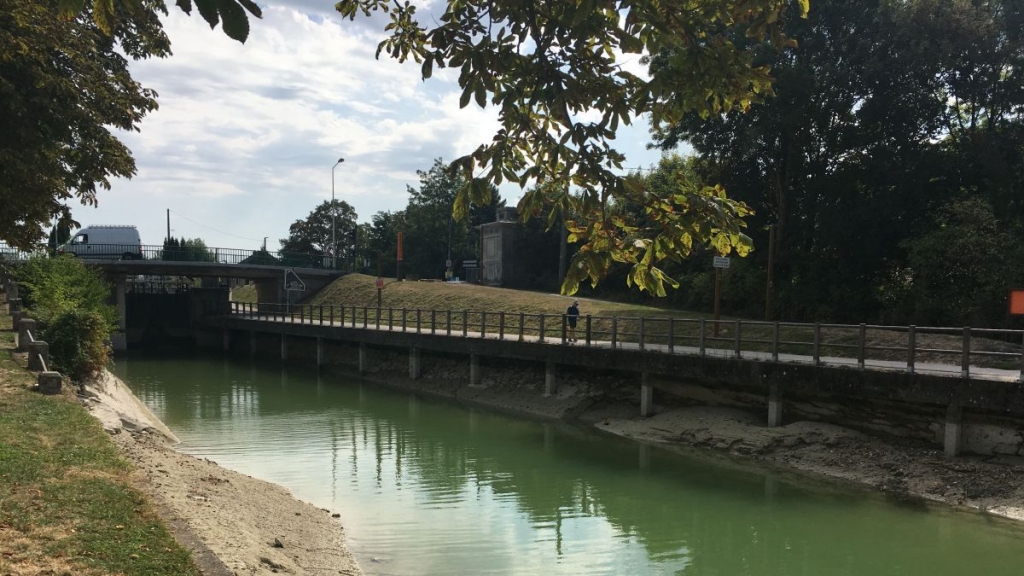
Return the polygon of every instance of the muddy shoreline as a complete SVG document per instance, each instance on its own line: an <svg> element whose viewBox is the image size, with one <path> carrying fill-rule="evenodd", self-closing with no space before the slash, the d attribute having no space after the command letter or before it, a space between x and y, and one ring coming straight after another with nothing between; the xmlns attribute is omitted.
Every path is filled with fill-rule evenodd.
<svg viewBox="0 0 1024 576"><path fill-rule="evenodd" d="M867 489L903 501L922 501L990 514L1016 521L1024 521L1024 457L1006 455L945 457L941 447L916 439L865 433L837 425L803 420L770 429L762 415L733 407L678 402L655 404L655 414L646 418L639 416L639 390L632 396L608 396L616 375L560 374L556 394L544 396L543 371L492 369L479 387L458 384L469 380L463 363L438 359L419 379L411 380L404 369L406 357L395 353L361 376L364 381L510 413L577 422L600 431L682 453L729 461L745 467L766 468L814 481ZM359 378L349 367L334 367L337 373Z"/></svg>

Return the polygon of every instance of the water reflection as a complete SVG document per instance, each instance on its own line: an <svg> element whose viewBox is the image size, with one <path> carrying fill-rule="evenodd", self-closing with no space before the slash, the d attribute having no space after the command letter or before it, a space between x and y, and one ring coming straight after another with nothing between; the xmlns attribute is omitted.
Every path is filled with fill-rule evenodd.
<svg viewBox="0 0 1024 576"><path fill-rule="evenodd" d="M566 425L517 419L354 383L311 371L279 370L211 360L130 360L117 366L134 390L183 439L183 450L286 486L301 498L342 513L350 543L368 574L681 574L691 576L748 575L888 575L1019 574L1024 557L1020 530L1009 524L945 510L927 512L902 509L859 495L801 488L767 475L737 472Z"/></svg>

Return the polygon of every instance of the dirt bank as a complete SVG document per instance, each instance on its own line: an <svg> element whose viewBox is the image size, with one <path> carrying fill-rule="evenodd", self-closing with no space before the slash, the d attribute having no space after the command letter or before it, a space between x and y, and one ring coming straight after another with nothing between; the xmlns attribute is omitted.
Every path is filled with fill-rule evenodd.
<svg viewBox="0 0 1024 576"><path fill-rule="evenodd" d="M558 375L558 393L549 397L543 395L544 369L505 369L492 365L480 387L458 384L469 381L465 362L432 360L420 380L410 380L404 372L406 356L396 353L393 358L385 358L366 378L389 385L484 405L502 410L585 422L604 432L655 444L670 449L705 450L754 463L764 463L802 473L862 484L902 498L916 498L984 511L1016 520L1024 520L1024 458L1017 456L962 456L950 460L936 447L922 441L867 435L847 428L818 422L799 421L775 428L766 427L764 414L719 406L657 406L655 415L645 418L639 416L639 386L634 397L609 397L605 392L617 387L610 384L623 376L584 374L567 371Z"/></svg>
<svg viewBox="0 0 1024 576"><path fill-rule="evenodd" d="M340 520L327 511L296 499L283 488L221 467L210 461L182 454L173 449L174 435L114 376L106 374L86 390L84 402L112 436L126 458L135 465L138 487L152 498L182 544L193 551L198 563L207 575L242 576L277 573L318 576L337 575L362 575L361 570L347 548Z"/></svg>

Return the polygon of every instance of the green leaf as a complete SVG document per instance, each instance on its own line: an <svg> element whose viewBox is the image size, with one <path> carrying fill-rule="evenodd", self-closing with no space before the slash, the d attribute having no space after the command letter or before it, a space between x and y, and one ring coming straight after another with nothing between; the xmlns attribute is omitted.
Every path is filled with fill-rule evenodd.
<svg viewBox="0 0 1024 576"><path fill-rule="evenodd" d="M240 42L244 43L248 36L250 29L247 14L237 0L218 0L218 6L222 21L223 30L229 37Z"/></svg>
<svg viewBox="0 0 1024 576"><path fill-rule="evenodd" d="M262 12L260 7L256 3L251 0L238 0L242 7L246 9L250 13L254 16L258 18L262 18Z"/></svg>
<svg viewBox="0 0 1024 576"><path fill-rule="evenodd" d="M196 7L198 8L200 14L204 19L210 25L211 29L215 28L219 22L219 17L218 6L219 0L195 0Z"/></svg>
<svg viewBox="0 0 1024 576"><path fill-rule="evenodd" d="M433 62L432 58L429 57L425 58L421 68L421 74L423 79L428 79L432 76Z"/></svg>
<svg viewBox="0 0 1024 576"><path fill-rule="evenodd" d="M192 8L192 4L191 0L176 0L176 5L184 12L188 15L191 15Z"/></svg>

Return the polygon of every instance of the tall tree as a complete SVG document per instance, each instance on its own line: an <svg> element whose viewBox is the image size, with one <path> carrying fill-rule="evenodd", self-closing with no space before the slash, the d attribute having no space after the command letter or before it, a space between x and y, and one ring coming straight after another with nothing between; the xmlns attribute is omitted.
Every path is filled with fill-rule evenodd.
<svg viewBox="0 0 1024 576"><path fill-rule="evenodd" d="M1021 61L1021 2L950 0L819 0L807 20L783 18L787 34L801 39L800 48L780 54L769 47L754 48L775 73L774 96L745 114L734 112L706 118L690 113L677 122L657 124L656 141L668 150L685 140L698 152L705 176L720 179L734 197L748 202L758 214L750 221L758 244L767 248L768 224L775 224L778 241L776 264L777 309L783 318L861 321L880 314L886 285L897 278L893 270L906 268L906 239L926 232L940 220L931 213L964 194L989 196L1003 218L1020 213L1021 155ZM763 300L764 286L751 281L747 301ZM765 274L768 250L760 250L752 273ZM654 56L652 68L672 71L672 60Z"/></svg>
<svg viewBox="0 0 1024 576"><path fill-rule="evenodd" d="M503 204L496 188L490 191L492 201L487 207L474 207L467 219L457 220L453 217L452 208L459 190L465 184L462 175L438 158L428 172L418 171L420 188L408 187L409 202L405 212L404 272L431 278L443 278L446 260L450 257L455 261L478 258L479 229L475 227L487 221L493 221L495 210Z"/></svg>
<svg viewBox="0 0 1024 576"><path fill-rule="evenodd" d="M454 203L457 216L464 217L472 204L488 204L492 185L509 179L524 186L535 180L564 184L562 195L525 194L519 212L527 217L541 213L544 204L554 204L579 216L572 234L583 243L571 269L585 272L568 276L562 289L573 293L582 279L597 283L614 261L629 264L638 287L662 292L667 278L658 268L670 252L685 257L693 244L709 243L722 252L749 250L749 240L740 230L741 210L721 194L693 198L685 191L645 208L660 213L664 225L654 236L626 243L620 223L607 215L608 199L632 193L618 173L624 157L610 145L620 124L648 114L655 122L672 121L690 110L706 116L748 106L770 91L770 73L734 35L764 41L777 50L792 44L778 23L790 6L798 6L800 14L807 14L808 0L709 0L678 5L657 0L601 0L525 3L515 0L448 0L442 14L419 19L415 6L399 0L340 0L335 7L346 19L385 10L392 19L377 50L401 61L413 58L426 80L436 68L460 67L461 105L497 106L501 128L492 141L453 163L466 179ZM619 56L664 53L671 53L672 71L644 77L624 67ZM570 195L569 183L579 190Z"/></svg>
<svg viewBox="0 0 1024 576"><path fill-rule="evenodd" d="M356 227L357 215L353 207L344 201L336 199L332 201L325 201L316 207L305 219L295 221L289 228L289 237L280 240L281 253L310 254L321 256L312 262L318 265L329 265L332 255L336 258L338 267L345 267L353 255L354 245L352 240Z"/></svg>
<svg viewBox="0 0 1024 576"><path fill-rule="evenodd" d="M371 223L363 225L365 243L371 263L370 272L376 274L379 262L382 275L389 277L396 277L397 239L398 232L405 229L405 211L392 212L388 211L380 211L371 216Z"/></svg>
<svg viewBox="0 0 1024 576"><path fill-rule="evenodd" d="M43 238L43 228L57 215L62 227L72 225L71 214L66 202L73 199L87 205L95 205L97 188L110 188L110 178L133 176L136 167L129 150L117 138L112 129L135 130L145 114L157 108L155 93L139 85L129 74L128 60L170 55L169 43L158 18L163 3L152 3L123 14L107 35L95 25L88 12L71 19L58 18L59 0L0 0L0 109L5 110L0 116L0 239L25 249Z"/></svg>

